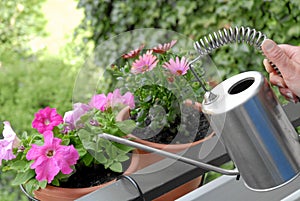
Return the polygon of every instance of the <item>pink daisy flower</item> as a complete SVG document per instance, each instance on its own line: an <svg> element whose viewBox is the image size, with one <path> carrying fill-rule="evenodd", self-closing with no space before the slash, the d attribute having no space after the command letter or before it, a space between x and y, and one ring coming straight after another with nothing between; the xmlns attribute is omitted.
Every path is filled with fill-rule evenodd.
<svg viewBox="0 0 300 201"><path fill-rule="evenodd" d="M152 47L153 52L162 54L169 50L170 49L176 44L177 40L172 40L171 42L163 44L159 44L159 45L153 48Z"/></svg>
<svg viewBox="0 0 300 201"><path fill-rule="evenodd" d="M16 134L11 127L10 123L7 121L3 122L4 125L3 134L4 139L1 139L0 142L0 167L2 164L2 160L10 160L15 158L16 157L13 153L13 148L17 147L20 141L17 136Z"/></svg>
<svg viewBox="0 0 300 201"><path fill-rule="evenodd" d="M136 49L131 51L128 53L122 55L122 56L124 59L133 58L137 56L144 47L146 45L142 44L139 48Z"/></svg>
<svg viewBox="0 0 300 201"><path fill-rule="evenodd" d="M36 179L39 181L47 180L50 184L54 178L60 171L64 174L69 174L74 170L69 166L75 165L78 159L79 159L79 155L76 149L72 145L68 146L60 145L61 139L53 137L53 131L45 131L44 134L44 146L39 146L33 143L31 148L28 152L26 156L27 160L34 160L34 163L30 167L35 170L36 174Z"/></svg>
<svg viewBox="0 0 300 201"><path fill-rule="evenodd" d="M186 74L188 69L189 69L189 65L187 59L184 58L186 57L182 57L181 60L177 57L176 56L176 60L175 62L172 58L169 60L170 61L165 63L164 62L163 67L169 69L172 74L177 75L182 75Z"/></svg>
<svg viewBox="0 0 300 201"><path fill-rule="evenodd" d="M46 108L39 110L35 115L35 117L32 123L32 127L38 130L38 132L43 134L46 131L53 130L54 127L64 122L62 116L57 113L56 108L54 108L46 107Z"/></svg>
<svg viewBox="0 0 300 201"><path fill-rule="evenodd" d="M157 65L158 61L156 56L154 55L152 55L152 50L151 50L149 51L148 51L137 59L132 65L131 72L135 74L142 73L148 71L150 71Z"/></svg>

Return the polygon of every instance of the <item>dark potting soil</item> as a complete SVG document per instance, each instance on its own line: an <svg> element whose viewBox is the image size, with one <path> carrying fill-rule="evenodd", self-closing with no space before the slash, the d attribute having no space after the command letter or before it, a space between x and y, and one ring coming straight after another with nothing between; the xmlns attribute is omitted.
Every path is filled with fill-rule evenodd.
<svg viewBox="0 0 300 201"><path fill-rule="evenodd" d="M95 165L90 167L84 166L77 167L76 172L69 178L67 182L62 182L60 183L60 187L67 188L82 188L95 186L106 183L115 179L124 173L118 173L114 172L109 169L105 169L103 165L99 164L100 165ZM123 163L123 170L126 170L129 166L131 160L129 160Z"/></svg>
<svg viewBox="0 0 300 201"><path fill-rule="evenodd" d="M159 128L155 130L149 126L151 123L151 119L147 117L146 127L137 127L133 130L132 134L139 138L152 142L166 144L178 144L189 143L197 141L203 139L209 133L211 133L209 129L210 125L205 115L201 112L196 110L189 106L185 106L181 112L181 116L178 116L175 120L169 127ZM131 119L135 120L135 117L131 117Z"/></svg>

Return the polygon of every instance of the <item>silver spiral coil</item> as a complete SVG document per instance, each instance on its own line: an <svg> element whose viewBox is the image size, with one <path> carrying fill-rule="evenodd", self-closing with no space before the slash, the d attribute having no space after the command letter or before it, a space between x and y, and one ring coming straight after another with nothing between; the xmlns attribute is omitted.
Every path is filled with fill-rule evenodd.
<svg viewBox="0 0 300 201"><path fill-rule="evenodd" d="M194 48L198 51L199 55L198 59L203 56L210 54L214 50L218 49L218 48L228 44L239 43L245 43L249 45L254 47L262 53L261 48L261 46L264 40L267 39L267 36L261 32L256 30L249 27L245 27L241 26L242 27L237 27L233 28L231 27L227 29L225 28L203 37L198 41L194 43ZM270 64L276 72L277 74L281 76L280 70L276 67L277 66L270 61L269 62Z"/></svg>

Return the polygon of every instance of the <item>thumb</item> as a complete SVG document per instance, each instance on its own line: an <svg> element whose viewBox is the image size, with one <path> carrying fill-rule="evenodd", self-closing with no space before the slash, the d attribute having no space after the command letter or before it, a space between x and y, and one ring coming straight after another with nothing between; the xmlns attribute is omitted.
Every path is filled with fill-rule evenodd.
<svg viewBox="0 0 300 201"><path fill-rule="evenodd" d="M267 58L271 61L277 66L281 73L284 78L287 77L291 76L295 70L295 65L294 67L293 63L281 48L273 41L269 39L267 39L263 42L262 46L262 50Z"/></svg>

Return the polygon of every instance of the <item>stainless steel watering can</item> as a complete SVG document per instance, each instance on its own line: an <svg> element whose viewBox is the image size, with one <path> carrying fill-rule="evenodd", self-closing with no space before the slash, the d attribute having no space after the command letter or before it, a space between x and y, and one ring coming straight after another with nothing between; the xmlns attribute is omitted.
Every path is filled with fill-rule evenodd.
<svg viewBox="0 0 300 201"><path fill-rule="evenodd" d="M281 186L292 180L299 175L300 169L300 145L297 133L288 119L284 111L267 81L260 72L251 71L236 75L222 82L210 92L218 96L212 100L203 102L203 111L207 116L213 129L220 138L244 180L246 185L251 189L258 191L271 190Z"/></svg>

